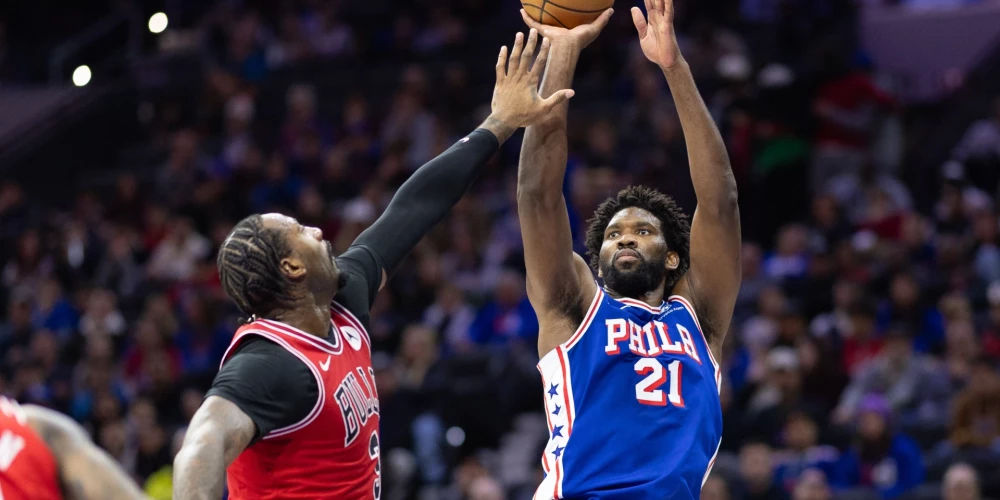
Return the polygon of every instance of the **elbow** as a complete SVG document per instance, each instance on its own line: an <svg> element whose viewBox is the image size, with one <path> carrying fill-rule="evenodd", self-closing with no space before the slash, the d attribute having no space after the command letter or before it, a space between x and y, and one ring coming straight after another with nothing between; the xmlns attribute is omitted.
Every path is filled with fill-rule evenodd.
<svg viewBox="0 0 1000 500"><path fill-rule="evenodd" d="M734 218L738 218L739 214L739 203L738 194L734 185L733 187L724 190L703 203L699 201L699 209L710 213L715 217L722 219Z"/></svg>

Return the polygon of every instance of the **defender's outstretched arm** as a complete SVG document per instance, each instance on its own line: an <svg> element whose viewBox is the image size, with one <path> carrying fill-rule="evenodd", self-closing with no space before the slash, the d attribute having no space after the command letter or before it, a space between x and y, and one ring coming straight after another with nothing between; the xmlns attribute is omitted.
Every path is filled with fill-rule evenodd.
<svg viewBox="0 0 1000 500"><path fill-rule="evenodd" d="M741 232L736 183L722 138L699 93L688 65L679 52L673 25L673 0L645 0L648 18L644 18L640 9L632 8L632 15L644 54L661 68L671 90L685 137L692 180L698 203L692 222L690 243L691 267L674 292L691 298L702 317L702 323L713 349L719 349L729 326L741 279Z"/></svg>
<svg viewBox="0 0 1000 500"><path fill-rule="evenodd" d="M518 33L511 51L509 68L506 46L501 49L496 65L496 83L492 103L492 113L480 127L447 150L418 169L398 190L383 215L357 238L355 244L364 245L378 254L384 267L382 284L402 260L433 226L438 223L463 195L504 141L520 127L534 123L544 118L548 112L573 96L572 90L561 90L545 99L538 98L537 83L549 51L549 41L543 41L535 66L531 66L531 59L535 54L537 37L530 37L525 45L523 35Z"/></svg>

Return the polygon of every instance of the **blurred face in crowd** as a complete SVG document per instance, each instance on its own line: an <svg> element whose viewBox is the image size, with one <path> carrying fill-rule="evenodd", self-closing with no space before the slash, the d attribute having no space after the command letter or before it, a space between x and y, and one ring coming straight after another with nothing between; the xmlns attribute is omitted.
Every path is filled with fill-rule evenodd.
<svg viewBox="0 0 1000 500"><path fill-rule="evenodd" d="M610 221L604 233L604 241L600 251L600 265L599 276L603 278L608 288L626 297L639 298L651 291L663 287L668 270L676 269L680 263L678 254L669 250L661 228L660 221L649 211L635 207L629 207L618 212Z"/></svg>
<svg viewBox="0 0 1000 500"><path fill-rule="evenodd" d="M703 486L701 492L700 500L729 500L730 498L729 490L724 480L712 474L707 480Z"/></svg>
<svg viewBox="0 0 1000 500"><path fill-rule="evenodd" d="M740 452L739 461L740 474L752 489L758 490L767 488L770 484L773 478L772 462L771 457L771 450L769 446L763 443L751 443L743 447Z"/></svg>
<svg viewBox="0 0 1000 500"><path fill-rule="evenodd" d="M432 361L436 357L437 349L435 332L425 327L414 325L406 329L403 336L403 341L401 349L401 357L410 363L421 364L426 364Z"/></svg>
<svg viewBox="0 0 1000 500"><path fill-rule="evenodd" d="M780 288L771 286L762 290L758 299L758 306L761 315L776 319L783 315L786 309L787 301L783 293Z"/></svg>
<svg viewBox="0 0 1000 500"><path fill-rule="evenodd" d="M947 470L942 483L942 498L945 500L980 500L980 490L979 483L976 471L970 466L963 463L953 465Z"/></svg>
<svg viewBox="0 0 1000 500"><path fill-rule="evenodd" d="M867 313L860 312L856 312L851 315L850 319L853 337L861 340L869 338L875 330L875 318Z"/></svg>
<svg viewBox="0 0 1000 500"><path fill-rule="evenodd" d="M894 278L892 282L890 294L893 302L897 307L906 308L910 308L916 306L919 298L919 287L915 280L910 275L899 275Z"/></svg>
<svg viewBox="0 0 1000 500"><path fill-rule="evenodd" d="M825 475L821 471L814 469L810 469L802 473L793 493L793 500L830 500L832 497Z"/></svg>
<svg viewBox="0 0 1000 500"><path fill-rule="evenodd" d="M841 280L834 285L833 294L833 299L835 307L842 310L846 309L859 298L859 291L857 286L850 282Z"/></svg>
<svg viewBox="0 0 1000 500"><path fill-rule="evenodd" d="M858 422L858 433L863 440L870 441L875 441L881 439L885 434L887 430L887 426L884 417L874 412L865 412L860 415Z"/></svg>
<svg viewBox="0 0 1000 500"><path fill-rule="evenodd" d="M967 359L973 358L977 353L978 349L974 327L971 321L963 320L950 322L946 329L946 336L947 354Z"/></svg>
<svg viewBox="0 0 1000 500"><path fill-rule="evenodd" d="M912 339L900 334L896 336L892 336L888 338L884 346L883 351L890 364L896 367L900 367L906 364L911 357L913 352Z"/></svg>
<svg viewBox="0 0 1000 500"><path fill-rule="evenodd" d="M813 200L812 209L812 215L817 224L822 227L830 227L836 224L838 217L838 208L836 200L831 196L826 195L817 197Z"/></svg>
<svg viewBox="0 0 1000 500"><path fill-rule="evenodd" d="M778 237L777 246L777 252L781 255L789 256L801 253L806 250L808 239L808 234L805 228L799 225L792 225L783 229Z"/></svg>
<svg viewBox="0 0 1000 500"><path fill-rule="evenodd" d="M282 232L288 240L292 254L280 261L281 271L294 282L304 281L308 290L324 290L326 294L332 289L336 289L339 280L340 272L336 264L334 252L331 243L323 238L323 232L318 228L304 226L291 217L275 213L263 214L264 228L277 229Z"/></svg>
<svg viewBox="0 0 1000 500"><path fill-rule="evenodd" d="M517 272L506 272L500 276L496 291L496 298L498 303L506 308L514 307L520 302L524 295L525 285L524 279Z"/></svg>
<svg viewBox="0 0 1000 500"><path fill-rule="evenodd" d="M806 415L800 413L790 416L785 428L785 439L788 446L795 450L804 451L813 446L817 443L817 425Z"/></svg>

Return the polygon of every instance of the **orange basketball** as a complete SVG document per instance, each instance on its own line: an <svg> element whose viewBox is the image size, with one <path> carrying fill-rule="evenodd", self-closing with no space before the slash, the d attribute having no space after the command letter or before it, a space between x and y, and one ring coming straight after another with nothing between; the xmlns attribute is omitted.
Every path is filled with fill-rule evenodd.
<svg viewBox="0 0 1000 500"><path fill-rule="evenodd" d="M614 0L521 0L521 4L529 17L543 24L568 28L573 28L580 25L589 23L596 19L600 14L613 5Z"/></svg>

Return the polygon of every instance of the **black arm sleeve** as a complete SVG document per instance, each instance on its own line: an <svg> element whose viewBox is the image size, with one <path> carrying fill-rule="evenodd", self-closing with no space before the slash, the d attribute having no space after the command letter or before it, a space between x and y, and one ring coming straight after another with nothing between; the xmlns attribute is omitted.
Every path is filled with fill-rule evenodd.
<svg viewBox="0 0 1000 500"><path fill-rule="evenodd" d="M262 337L252 336L244 340L220 370L206 396L219 396L233 403L249 416L256 426L255 442L271 431L294 424L307 416L317 401L318 395L318 385L313 375L303 362L282 347Z"/></svg>
<svg viewBox="0 0 1000 500"><path fill-rule="evenodd" d="M365 246L377 254L387 274L391 274L395 268L429 230L440 221L471 185L482 168L499 149L499 141L490 131L478 129L420 168L400 187L382 216L358 237L354 244Z"/></svg>

